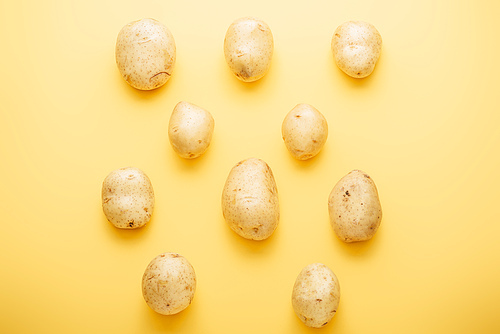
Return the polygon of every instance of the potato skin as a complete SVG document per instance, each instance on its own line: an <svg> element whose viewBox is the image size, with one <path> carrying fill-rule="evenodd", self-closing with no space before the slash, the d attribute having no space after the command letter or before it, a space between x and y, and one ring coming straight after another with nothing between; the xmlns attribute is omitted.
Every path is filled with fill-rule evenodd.
<svg viewBox="0 0 500 334"><path fill-rule="evenodd" d="M223 215L230 228L235 232L246 239L257 240L262 240L270 237L277 227L280 216L278 194L276 185L273 174L269 166L263 161L259 159L251 158L242 161L233 167L229 174L224 187L222 197L222 207Z"/></svg>
<svg viewBox="0 0 500 334"><path fill-rule="evenodd" d="M309 327L320 328L327 325L335 315L339 306L340 296L340 287L338 279L331 269L322 263L314 263L303 268L296 280L293 288L292 297L292 304L294 311L301 321Z"/></svg>
<svg viewBox="0 0 500 334"><path fill-rule="evenodd" d="M371 239L376 232L382 220L382 211L377 189L373 180L365 172L358 170L353 170L339 181L334 187L330 194L328 204L329 210L330 222L338 238L346 242L352 242L363 241Z"/></svg>
<svg viewBox="0 0 500 334"><path fill-rule="evenodd" d="M105 179L102 186L102 204L104 213L106 217L115 227L123 229L135 229L143 226L150 221L154 208L155 199L153 188L151 182L145 173L137 168L127 167L112 171Z"/></svg>
<svg viewBox="0 0 500 334"><path fill-rule="evenodd" d="M226 62L233 73L241 80L245 82L253 82L263 77L269 70L273 53L274 44L272 32L267 24L258 18L248 17L244 17L233 22L228 29L225 36L224 45L224 51Z"/></svg>
<svg viewBox="0 0 500 334"><path fill-rule="evenodd" d="M326 119L317 109L310 105L306 104L297 104L286 116L282 125L282 136L286 146L291 155L296 159L301 160L307 160L317 155L325 144L328 136L328 125Z"/></svg>
<svg viewBox="0 0 500 334"><path fill-rule="evenodd" d="M144 299L149 307L158 313L165 315L170 315L178 313L187 308L193 300L196 288L196 277L194 269L187 259L176 253L163 253L154 258L147 267L142 278L142 291Z"/></svg>
<svg viewBox="0 0 500 334"><path fill-rule="evenodd" d="M214 129L214 120L211 114L207 111L193 104L181 100L175 107L171 115L169 123L168 132L169 139L173 149L181 157L187 159L194 159L202 155L209 147Z"/></svg>
<svg viewBox="0 0 500 334"><path fill-rule="evenodd" d="M151 90L159 87L163 85L168 81L172 74L176 59L176 48L173 36L166 26L159 22L153 19L143 19L126 24L118 34L115 52L117 66L124 80L133 87L140 90Z"/></svg>
<svg viewBox="0 0 500 334"><path fill-rule="evenodd" d="M382 44L382 38L380 34L372 24L360 21L350 21L344 23L337 28L332 38L331 46L335 61L337 65L343 72L352 77L357 78L363 78L369 76L373 71L380 55Z"/></svg>

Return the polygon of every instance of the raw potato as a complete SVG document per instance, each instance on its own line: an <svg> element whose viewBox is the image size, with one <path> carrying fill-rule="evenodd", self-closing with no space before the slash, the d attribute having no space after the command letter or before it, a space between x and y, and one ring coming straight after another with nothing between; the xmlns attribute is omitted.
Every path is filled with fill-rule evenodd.
<svg viewBox="0 0 500 334"><path fill-rule="evenodd" d="M176 153L183 158L188 159L193 159L202 155L209 147L214 129L214 120L211 114L207 111L193 104L182 101L176 105L170 118L168 133L171 145Z"/></svg>
<svg viewBox="0 0 500 334"><path fill-rule="evenodd" d="M337 236L342 240L346 242L352 242L363 241L371 239L376 232L381 222L382 216L381 206L376 186L373 180L365 172L358 170L353 170L336 184L330 194L328 203L330 219L331 224Z"/></svg>
<svg viewBox="0 0 500 334"><path fill-rule="evenodd" d="M224 51L226 62L233 73L241 80L245 82L253 82L263 77L269 71L274 46L272 33L269 27L266 23L259 19L251 17L244 17L233 22L227 30L224 42Z"/></svg>
<svg viewBox="0 0 500 334"><path fill-rule="evenodd" d="M149 179L145 173L139 169L131 167L127 167L113 171L105 178L102 188L102 204L104 213L106 217L115 227L125 229L131 229L140 228L150 221L154 208L155 197L152 185Z"/></svg>
<svg viewBox="0 0 500 334"><path fill-rule="evenodd" d="M115 52L117 65L121 75L132 87L142 90L151 90L159 87L165 84L169 79L172 74L176 58L176 48L173 36L166 26L159 22L153 19L144 19L132 22L124 26L119 33L116 44L116 48Z"/></svg>
<svg viewBox="0 0 500 334"><path fill-rule="evenodd" d="M340 297L340 286L337 278L330 268L323 264L319 263L315 263L309 265L302 269L295 282L292 294L292 305L296 314L303 323L309 327L320 328L328 324L336 313L339 305Z"/></svg>
<svg viewBox="0 0 500 334"><path fill-rule="evenodd" d="M380 55L382 44L382 39L380 34L372 24L360 21L350 21L344 23L337 28L332 38L331 46L335 61L338 67L349 76L356 78L363 78L368 76L372 73Z"/></svg>
<svg viewBox="0 0 500 334"><path fill-rule="evenodd" d="M240 162L232 168L229 174L223 190L222 199L222 205L223 215L230 228L238 234L246 239L261 240L268 238L276 229L278 224L280 215L277 189L273 174L269 166L263 161L259 159L251 158Z"/></svg>
<svg viewBox="0 0 500 334"><path fill-rule="evenodd" d="M147 267L142 278L142 290L143 296L148 306L156 312L165 315L170 315L178 313L187 308L192 303L196 288L196 277L194 269L187 259L180 255L175 253L163 253L154 258Z"/></svg>
<svg viewBox="0 0 500 334"><path fill-rule="evenodd" d="M310 105L306 104L299 104L286 115L282 125L282 136L288 150L293 157L299 160L307 160L317 155L325 144L328 136L328 125L324 116L316 109Z"/></svg>

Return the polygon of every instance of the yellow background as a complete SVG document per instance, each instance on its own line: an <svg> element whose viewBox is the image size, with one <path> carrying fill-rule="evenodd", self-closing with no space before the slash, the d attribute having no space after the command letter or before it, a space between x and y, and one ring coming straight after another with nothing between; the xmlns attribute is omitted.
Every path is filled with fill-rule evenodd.
<svg viewBox="0 0 500 334"><path fill-rule="evenodd" d="M274 2L267 0L246 1L0 1L0 175L0 207L2 228L0 234L0 333L499 333L500 255L498 207L500 183L499 23L500 7L498 1L320 1ZM226 226L220 208L221 191L230 169L238 161L252 156L264 159L274 171L281 205L281 223L272 237L262 242L246 241ZM123 81L114 62L115 37L124 24L143 17L154 17L169 26L177 44L177 63L170 82L151 93L134 90ZM369 242L346 245L336 238L329 224L327 198L334 184L353 168L369 172L378 187L384 214L379 233ZM151 223L139 230L125 231L112 228L102 213L100 193L102 181L111 170L129 165L143 169L153 182L157 203ZM148 308L141 295L141 277L150 259L167 250L184 255L196 269L198 287L191 307L176 316L160 316ZM223 54L223 37L232 20L247 15L259 16L270 25L276 44L270 72L260 81L248 85L237 80L227 68ZM342 296L337 316L322 330L305 328L291 308L291 292L296 276L305 265L315 262L327 263L339 278ZM336 26L352 18L372 22L383 36L382 56L373 74L365 80L350 79L335 66L329 45ZM216 121L215 131L210 150L198 160L186 161L175 156L167 137L168 120L175 104L184 99L210 110ZM329 121L330 136L322 152L309 162L293 161L281 140L281 122L288 111L298 103L308 103L319 109Z"/></svg>

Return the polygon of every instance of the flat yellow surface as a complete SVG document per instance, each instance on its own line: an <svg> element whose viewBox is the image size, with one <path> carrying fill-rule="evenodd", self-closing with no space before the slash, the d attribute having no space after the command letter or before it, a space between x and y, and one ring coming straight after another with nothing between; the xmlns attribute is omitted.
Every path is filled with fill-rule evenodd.
<svg viewBox="0 0 500 334"><path fill-rule="evenodd" d="M499 220L500 154L499 50L500 8L498 1L313 1L290 2L254 1L0 1L0 176L0 208L2 227L0 235L0 333L500 333L500 264ZM281 222L273 236L264 242L246 241L231 231L223 220L220 203L223 185L232 165L248 157L260 157L272 167L279 191ZM136 91L123 81L114 62L115 37L124 24L143 17L153 17L165 23L176 38L177 64L170 82L153 92ZM370 174L378 187L384 214L380 229L372 241L346 245L336 238L329 224L327 198L335 183L352 169L361 169ZM124 231L113 228L102 213L100 193L102 181L111 170L129 165L143 169L153 182L157 203L152 221L141 230ZM184 255L196 269L198 287L191 307L176 316L160 316L148 308L141 295L141 277L150 259L167 250ZM232 20L249 14L267 21L275 37L275 51L270 72L260 81L248 85L237 80L228 69L223 56L223 37ZM327 264L339 278L342 296L336 317L322 330L305 328L291 308L291 290L301 268L315 261ZM373 74L365 80L350 79L335 66L329 44L336 26L353 18L373 23L383 36L382 56ZM170 147L167 134L168 120L175 104L184 99L207 109L215 116L215 131L210 151L195 161L179 159ZM290 157L281 138L281 120L298 103L309 103L321 111L329 122L330 133L323 151L311 161L299 162Z"/></svg>

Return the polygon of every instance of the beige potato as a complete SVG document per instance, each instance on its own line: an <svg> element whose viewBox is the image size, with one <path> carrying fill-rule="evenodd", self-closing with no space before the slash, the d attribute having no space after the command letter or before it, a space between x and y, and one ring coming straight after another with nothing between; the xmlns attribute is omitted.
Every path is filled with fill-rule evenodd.
<svg viewBox="0 0 500 334"><path fill-rule="evenodd" d="M176 56L176 48L173 36L166 26L159 22L153 19L143 19L126 24L118 34L115 51L116 61L119 71L125 81L135 88L141 90L151 90L159 87L165 84L171 76L175 64Z"/></svg>
<svg viewBox="0 0 500 334"><path fill-rule="evenodd" d="M360 21L350 21L344 23L337 28L332 38L331 46L335 61L338 67L349 76L356 78L363 78L369 76L373 71L380 55L382 44L382 39L380 34L372 24Z"/></svg>
<svg viewBox="0 0 500 334"><path fill-rule="evenodd" d="M299 160L307 160L317 155L325 144L328 136L328 125L324 116L315 108L308 104L297 104L286 116L282 124L282 136L288 150L293 157Z"/></svg>
<svg viewBox="0 0 500 334"><path fill-rule="evenodd" d="M253 82L263 77L269 70L273 53L274 44L272 32L267 24L259 19L251 17L244 17L233 22L227 30L224 42L224 51L226 62L233 73L241 80L245 82Z"/></svg>
<svg viewBox="0 0 500 334"><path fill-rule="evenodd" d="M334 187L330 194L328 203L330 222L338 238L346 242L352 242L363 241L371 239L376 232L381 222L382 216L382 212L377 189L373 180L365 172L358 170L353 170L339 181Z"/></svg>
<svg viewBox="0 0 500 334"><path fill-rule="evenodd" d="M270 237L277 227L280 215L277 189L273 174L269 166L263 161L259 159L251 158L240 162L232 168L229 174L223 190L222 199L222 206L223 216L231 229L244 238L254 240L262 240Z"/></svg>
<svg viewBox="0 0 500 334"><path fill-rule="evenodd" d="M170 315L178 313L187 308L193 300L196 288L196 277L194 269L187 259L180 255L175 253L163 253L154 258L147 267L142 278L142 291L144 299L149 307L156 312L165 315Z"/></svg>
<svg viewBox="0 0 500 334"><path fill-rule="evenodd" d="M176 105L171 115L169 123L168 132L170 142L175 152L181 157L187 159L193 159L202 155L209 147L214 129L214 120L211 114L207 111L193 104L182 101Z"/></svg>
<svg viewBox="0 0 500 334"><path fill-rule="evenodd" d="M321 263L315 263L309 265L302 269L295 282L292 294L292 305L296 314L303 323L309 327L320 328L328 324L336 313L339 305L340 297L340 286L337 277L329 267Z"/></svg>
<svg viewBox="0 0 500 334"><path fill-rule="evenodd" d="M152 185L146 174L138 168L128 167L121 168L111 172L105 179L102 186L102 204L104 213L106 217L115 227L123 229L135 229L143 226L150 221L154 208L155 199Z"/></svg>

